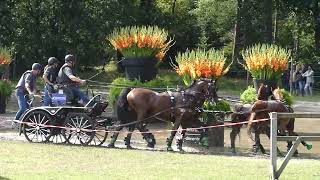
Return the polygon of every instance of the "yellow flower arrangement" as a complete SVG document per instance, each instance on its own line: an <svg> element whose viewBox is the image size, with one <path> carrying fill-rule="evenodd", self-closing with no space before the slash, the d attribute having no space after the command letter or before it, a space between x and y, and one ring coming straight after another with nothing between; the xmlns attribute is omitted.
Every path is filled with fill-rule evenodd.
<svg viewBox="0 0 320 180"><path fill-rule="evenodd" d="M195 50L188 51L184 53L179 53L176 57L176 61L178 65L179 66L173 65L173 66L178 75L182 76L184 82L187 86L193 79L202 78L218 78L227 73L231 64L225 68L226 59L223 52L212 49L211 49L207 51L199 49Z"/></svg>
<svg viewBox="0 0 320 180"><path fill-rule="evenodd" d="M277 79L282 75L283 71L287 69L291 51L289 50L284 49L276 45L272 44L257 44L243 51L242 52L243 59L245 60L245 64L242 64L245 68L247 70L251 73L252 77L258 79L266 79L270 80L273 79Z"/></svg>
<svg viewBox="0 0 320 180"><path fill-rule="evenodd" d="M166 53L173 44L173 40L171 39L168 40L168 32L156 26L131 26L115 29L107 38L114 47L115 49L120 51L124 57L155 57L159 60L162 60Z"/></svg>

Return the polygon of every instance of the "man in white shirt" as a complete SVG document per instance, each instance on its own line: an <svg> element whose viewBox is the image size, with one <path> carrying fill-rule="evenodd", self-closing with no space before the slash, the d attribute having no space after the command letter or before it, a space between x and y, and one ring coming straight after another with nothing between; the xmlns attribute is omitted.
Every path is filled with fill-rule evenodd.
<svg viewBox="0 0 320 180"><path fill-rule="evenodd" d="M312 88L314 81L314 72L311 67L312 66L308 66L308 70L304 73L303 74L303 75L301 76L306 77L306 83L304 89L306 95L308 94L312 96Z"/></svg>

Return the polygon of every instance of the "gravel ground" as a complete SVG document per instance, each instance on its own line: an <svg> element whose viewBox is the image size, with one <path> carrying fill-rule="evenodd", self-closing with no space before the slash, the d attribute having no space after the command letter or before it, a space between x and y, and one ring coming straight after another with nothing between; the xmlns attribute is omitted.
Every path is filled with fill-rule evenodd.
<svg viewBox="0 0 320 180"><path fill-rule="evenodd" d="M13 119L17 108L15 97L12 97L8 104L8 110L6 114L0 114L0 140L27 141L23 135L19 136L18 131L11 128L11 122L6 121ZM184 149L186 153L216 154L233 155L229 150L230 144L229 134L230 132L230 128L225 128L225 141L224 139L225 147L223 148L210 147L208 150L197 145L185 143L184 145ZM146 144L142 139L140 134L134 134L132 140L132 147L144 150L153 150L164 151L165 149L166 139L169 133L165 132L165 133L154 134L157 140L157 144L155 149L146 148ZM252 156L254 155L250 152L250 148L252 143L248 138L246 134L246 130L244 128L241 132L240 137L236 141L236 145L238 150L237 155L246 156ZM320 102L296 101L293 107L296 112L320 112ZM311 152L307 152L303 147L299 147L299 151L303 153L303 157L320 158L320 143L314 142L314 148ZM306 124L303 122L298 121L296 126L299 132L306 130L314 129L316 131L320 125L320 121L316 121ZM171 125L162 123L155 123L157 124L150 125L149 129L152 130L170 129ZM115 146L121 148L125 148L123 140L125 136L121 133ZM262 137L262 142L267 150L269 146L269 141L266 137ZM285 144L279 145L281 150L285 150ZM264 155L257 156L263 158L268 157ZM108 109L109 115L112 109ZM108 141L103 145L103 147L107 145ZM34 103L38 106L39 101ZM173 147L176 151L176 148L173 144ZM234 99L236 97L230 97Z"/></svg>

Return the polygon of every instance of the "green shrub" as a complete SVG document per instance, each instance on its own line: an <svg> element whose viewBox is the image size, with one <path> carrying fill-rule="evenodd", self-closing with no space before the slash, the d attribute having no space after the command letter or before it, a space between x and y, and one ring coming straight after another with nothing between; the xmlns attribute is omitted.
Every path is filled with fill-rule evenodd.
<svg viewBox="0 0 320 180"><path fill-rule="evenodd" d="M203 107L205 110L214 111L225 111L223 112L231 111L231 109L230 105L227 101L223 100L221 100L216 103L211 101L205 101L203 105ZM202 112L202 118L200 120L207 123L210 121L214 120L216 115L215 113L208 113L204 112L203 114Z"/></svg>
<svg viewBox="0 0 320 180"><path fill-rule="evenodd" d="M109 96L109 100L111 104L114 104L118 98L121 91L124 87L137 87L156 88L165 88L170 87L171 89L174 85L174 83L165 78L164 78L157 76L156 78L150 81L143 83L137 80L129 80L125 78L118 78L113 81L110 89Z"/></svg>
<svg viewBox="0 0 320 180"><path fill-rule="evenodd" d="M10 82L5 80L0 80L0 92L1 96L7 97L11 96L13 89Z"/></svg>
<svg viewBox="0 0 320 180"><path fill-rule="evenodd" d="M257 96L255 88L251 87L253 86L248 86L248 87L240 96L240 100L244 102L245 103L251 103L255 102L255 101L257 98Z"/></svg>
<svg viewBox="0 0 320 180"><path fill-rule="evenodd" d="M283 92L283 97L286 104L290 106L292 106L294 102L293 99L292 95L290 95L290 93L284 89L281 89L282 94Z"/></svg>

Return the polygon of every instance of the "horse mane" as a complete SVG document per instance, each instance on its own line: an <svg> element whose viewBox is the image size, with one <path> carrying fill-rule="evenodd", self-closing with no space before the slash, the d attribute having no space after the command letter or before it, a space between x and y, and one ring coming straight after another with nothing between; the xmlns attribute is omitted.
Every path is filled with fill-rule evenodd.
<svg viewBox="0 0 320 180"><path fill-rule="evenodd" d="M188 86L182 89L182 91L186 91L190 89L194 88L194 87L196 84L197 80L193 80L191 84Z"/></svg>

